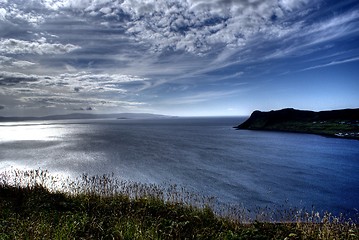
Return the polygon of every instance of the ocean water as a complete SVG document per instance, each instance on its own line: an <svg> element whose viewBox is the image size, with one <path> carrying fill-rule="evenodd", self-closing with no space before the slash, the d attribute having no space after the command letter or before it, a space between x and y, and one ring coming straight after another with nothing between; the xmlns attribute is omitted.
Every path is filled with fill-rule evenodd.
<svg viewBox="0 0 359 240"><path fill-rule="evenodd" d="M329 210L335 214L352 212L359 207L359 141L323 137L315 135L259 131L237 130L232 128L245 120L238 118L173 118L169 119L123 120L76 120L0 123L0 170L12 168L29 169L46 169L53 173L58 173L76 177L83 173L94 174L114 173L119 178L145 183L167 184L171 183L183 186L190 190L204 195L216 197L220 202L242 205L247 208L285 205L289 207L304 207L309 209L313 206L319 210Z"/></svg>

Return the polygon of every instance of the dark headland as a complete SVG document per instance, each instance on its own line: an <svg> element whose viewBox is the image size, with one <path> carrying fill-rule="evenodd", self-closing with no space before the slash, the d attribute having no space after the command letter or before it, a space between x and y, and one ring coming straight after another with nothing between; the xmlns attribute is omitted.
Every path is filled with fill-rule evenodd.
<svg viewBox="0 0 359 240"><path fill-rule="evenodd" d="M254 111L246 121L235 127L236 129L259 130L281 131L316 134L335 137L355 139L359 140L359 109L349 109L315 112L313 111L299 110L289 108L285 109L266 112Z"/></svg>

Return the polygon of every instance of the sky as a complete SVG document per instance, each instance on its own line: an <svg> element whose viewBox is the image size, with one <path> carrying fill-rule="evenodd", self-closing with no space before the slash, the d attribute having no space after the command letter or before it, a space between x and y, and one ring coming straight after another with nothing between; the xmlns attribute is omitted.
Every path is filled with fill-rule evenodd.
<svg viewBox="0 0 359 240"><path fill-rule="evenodd" d="M255 110L265 111L290 107L316 111L359 107L359 1L351 0L197 0L0 0L0 116L40 116L78 112L87 113L112 113L131 112L152 113L181 116L231 116L248 115Z"/></svg>

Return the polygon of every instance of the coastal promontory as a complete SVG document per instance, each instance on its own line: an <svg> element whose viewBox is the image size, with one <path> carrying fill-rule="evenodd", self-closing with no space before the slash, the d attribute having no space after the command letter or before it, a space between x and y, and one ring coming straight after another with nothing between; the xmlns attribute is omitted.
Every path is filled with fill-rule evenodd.
<svg viewBox="0 0 359 240"><path fill-rule="evenodd" d="M300 110L290 108L266 112L258 111L254 111L246 121L234 128L238 129L257 130L284 131L289 132L308 133L336 137L356 139L359 139L359 109L348 109L325 111L316 112L312 111Z"/></svg>

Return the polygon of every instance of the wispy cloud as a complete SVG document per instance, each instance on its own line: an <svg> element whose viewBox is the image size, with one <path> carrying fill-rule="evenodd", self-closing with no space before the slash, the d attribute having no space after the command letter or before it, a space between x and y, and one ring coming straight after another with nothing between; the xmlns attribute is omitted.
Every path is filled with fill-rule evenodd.
<svg viewBox="0 0 359 240"><path fill-rule="evenodd" d="M122 88L121 84L140 83L148 79L127 75L113 74L92 74L84 72L75 74L63 74L54 76L48 75L29 75L21 73L7 72L0 72L0 86L2 86L0 93L10 96L19 101L29 105L54 106L60 106L64 105L69 106L73 105L78 107L87 106L114 107L137 106L145 104L139 101L130 101L126 90ZM117 100L114 100L113 94L117 94Z"/></svg>
<svg viewBox="0 0 359 240"><path fill-rule="evenodd" d="M359 61L359 57L356 57L354 58L342 60L339 60L324 64L322 64L306 68L301 70L301 71L305 71L314 69L328 67L330 66L342 64L352 62Z"/></svg>
<svg viewBox="0 0 359 240"><path fill-rule="evenodd" d="M355 1L347 0L340 3L320 0L270 0L266 1L190 0L182 1L158 0L36 0L28 1L20 0L0 1L0 86L0 93L7 98L9 105L21 103L36 104L47 106L64 106L68 109L86 109L88 105L80 99L91 99L91 107L97 110L101 109L101 101L112 102L106 106L125 105L129 103L142 103L138 107L150 104L155 109L156 104L166 104L157 101L166 97L174 103L199 103L228 97L245 88L247 84L252 85L268 77L273 79L284 71L292 73L303 69L307 70L322 67L327 67L357 60L357 53L353 44L345 45L347 41L358 38L359 16L358 5Z"/></svg>
<svg viewBox="0 0 359 240"><path fill-rule="evenodd" d="M167 101L162 103L164 104L175 105L192 104L206 102L211 101L236 94L240 91L243 91L241 90L229 90L225 91L221 90L223 91L205 91L198 93L191 94L188 96L171 97L170 99L166 100Z"/></svg>
<svg viewBox="0 0 359 240"><path fill-rule="evenodd" d="M14 39L2 39L0 42L0 54L37 54L41 55L46 54L62 54L70 52L80 48L81 47L70 44L49 43L45 42L46 40L42 39L39 41L33 41L33 42Z"/></svg>

